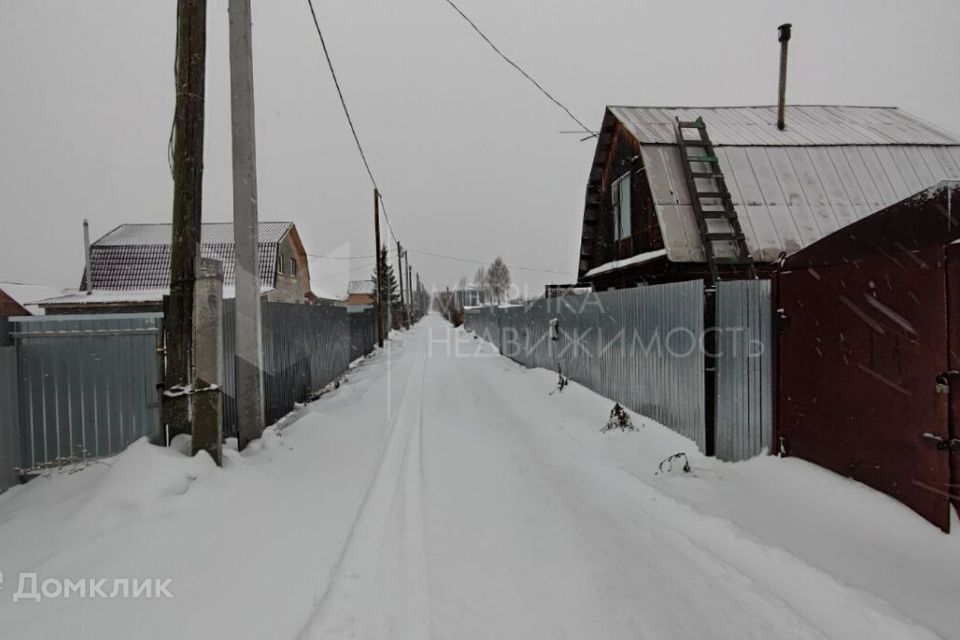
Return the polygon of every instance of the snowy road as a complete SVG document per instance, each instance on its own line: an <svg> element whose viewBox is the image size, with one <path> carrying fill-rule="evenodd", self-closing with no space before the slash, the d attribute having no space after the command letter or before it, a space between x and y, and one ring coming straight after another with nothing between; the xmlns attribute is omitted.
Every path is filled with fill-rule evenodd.
<svg viewBox="0 0 960 640"><path fill-rule="evenodd" d="M543 376L533 376L432 316L410 339L411 358L397 368L393 379L404 387L391 422L389 443L334 575L301 638L758 638L887 638L934 637L875 598L842 585L828 575L705 518L656 491L651 468L643 481L603 459L595 447L605 437L614 445L634 434L582 434L565 428L565 424L602 424L610 402L571 393L550 395Z"/></svg>
<svg viewBox="0 0 960 640"><path fill-rule="evenodd" d="M493 348L432 315L351 372L345 384L302 410L280 431L272 428L243 454L227 449L222 471L208 460L137 442L117 458L73 474L55 474L0 495L0 638L194 639L546 639L798 639L861 640L960 639L954 603L960 601L960 535L945 536L888 497L797 460L764 457L733 465L702 457L691 442L635 415L636 433L599 433L613 403L575 384L552 396L556 374L524 368L496 354ZM16 603L11 597L23 571L39 579L171 578L172 599L60 598ZM681 450L689 454L693 472L655 475L659 461Z"/></svg>

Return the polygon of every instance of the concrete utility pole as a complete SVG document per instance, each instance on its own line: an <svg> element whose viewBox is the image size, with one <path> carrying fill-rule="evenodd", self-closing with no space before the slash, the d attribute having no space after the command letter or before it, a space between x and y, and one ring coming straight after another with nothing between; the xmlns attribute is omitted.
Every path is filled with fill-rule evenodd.
<svg viewBox="0 0 960 640"><path fill-rule="evenodd" d="M262 434L264 423L261 322L258 249L258 217L251 15L250 0L229 0L229 25L233 151L233 198L236 263L235 268L236 296L236 388L237 418L240 450Z"/></svg>
<svg viewBox="0 0 960 640"><path fill-rule="evenodd" d="M178 13L176 55L176 92L173 163L174 188L170 272L170 293L165 306L165 392L162 403L162 418L170 437L190 431L189 396L175 391L187 389L192 381L193 324L195 265L201 239L204 130L206 34L206 0L178 0Z"/></svg>
<svg viewBox="0 0 960 640"><path fill-rule="evenodd" d="M374 217L375 239L375 269L376 277L375 304L376 324L377 338L379 347L383 348L384 338L384 311L382 303L382 282L384 274L384 267L381 257L380 232L379 221L379 194L378 189L374 188Z"/></svg>
<svg viewBox="0 0 960 640"><path fill-rule="evenodd" d="M223 373L222 369L223 351L222 343L223 325L222 295L223 291L223 267L220 261L204 258L198 258L194 309L195 315L195 333L194 362L195 380L191 397L192 429L192 454L196 455L201 450L207 451L218 466L222 466L222 395Z"/></svg>

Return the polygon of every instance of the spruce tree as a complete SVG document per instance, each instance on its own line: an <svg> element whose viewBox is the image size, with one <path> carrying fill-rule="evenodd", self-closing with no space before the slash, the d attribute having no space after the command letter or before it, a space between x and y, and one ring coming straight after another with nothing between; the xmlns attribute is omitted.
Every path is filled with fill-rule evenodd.
<svg viewBox="0 0 960 640"><path fill-rule="evenodd" d="M382 283L380 291L380 302L384 307L389 304L395 307L400 304L399 288L392 265L389 262L389 257L386 245L384 244L381 249L380 263L383 265L383 277L377 273L376 265L372 276L375 286L378 282Z"/></svg>

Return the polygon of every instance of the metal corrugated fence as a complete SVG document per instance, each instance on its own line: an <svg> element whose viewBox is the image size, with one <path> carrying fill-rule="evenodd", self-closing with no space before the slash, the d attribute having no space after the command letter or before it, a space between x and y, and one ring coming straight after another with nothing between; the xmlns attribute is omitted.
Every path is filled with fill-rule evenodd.
<svg viewBox="0 0 960 640"><path fill-rule="evenodd" d="M0 347L0 491L14 481L13 468L31 468L60 459L83 456L96 457L117 454L131 442L144 436L160 440L160 357L162 313L10 318L14 347ZM354 333L346 309L340 307L263 302L262 307L265 423L274 423L348 369L352 347L365 353L373 348L373 311L357 314ZM236 436L234 301L224 301L224 436Z"/></svg>
<svg viewBox="0 0 960 640"><path fill-rule="evenodd" d="M11 335L16 343L19 391L21 468L30 468L62 458L107 456L120 452L131 442L143 436L159 436L159 350L162 314L124 314L119 315L55 316L11 318Z"/></svg>
<svg viewBox="0 0 960 640"><path fill-rule="evenodd" d="M372 352L376 342L375 310L371 307L358 311L350 310L348 315L350 323L350 360L353 361Z"/></svg>
<svg viewBox="0 0 960 640"><path fill-rule="evenodd" d="M306 401L311 394L337 379L349 367L351 342L350 322L345 308L333 306L262 302L261 307L263 326L264 399L266 424L272 424L294 409L296 403ZM235 301L225 300L224 305L224 436L231 437L237 435L235 388Z"/></svg>
<svg viewBox="0 0 960 640"><path fill-rule="evenodd" d="M717 288L717 387L716 454L719 459L730 461L744 460L770 449L773 424L772 332L771 293L769 280L719 282Z"/></svg>
<svg viewBox="0 0 960 640"><path fill-rule="evenodd" d="M686 282L540 300L525 306L501 308L486 307L466 311L466 326L499 348L503 354L529 367L561 368L565 375L591 389L663 424L695 441L702 451L706 446L704 402L704 357L698 343L703 332L703 283L698 280ZM558 327L555 341L550 334L550 324L556 318Z"/></svg>
<svg viewBox="0 0 960 640"><path fill-rule="evenodd" d="M18 391L16 350L15 346L0 346L0 492L18 483L18 474L14 469L21 466L20 430L18 406L19 402Z"/></svg>

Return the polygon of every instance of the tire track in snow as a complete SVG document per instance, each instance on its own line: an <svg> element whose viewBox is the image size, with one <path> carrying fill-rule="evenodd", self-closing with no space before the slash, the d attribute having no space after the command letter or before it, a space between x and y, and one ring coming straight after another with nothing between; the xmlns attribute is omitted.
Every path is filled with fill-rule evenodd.
<svg viewBox="0 0 960 640"><path fill-rule="evenodd" d="M622 530L626 539L631 531L647 534L658 549L679 567L686 565L698 579L722 587L725 581L739 594L738 610L753 611L754 626L762 619L782 621L776 637L829 638L868 637L876 639L937 638L933 631L898 611L892 604L869 591L862 590L740 530L729 521L707 515L663 493L649 481L615 466L578 458L582 448L570 445L555 449L552 435L544 427L553 417L544 405L531 402L500 412L518 426L527 448L558 489L557 494L578 516L578 520L595 535L604 531ZM521 379L511 376L495 377L481 367L463 369L474 383L463 385L476 396L475 404L507 407L490 401L501 395L510 395L503 387L522 384ZM668 572L658 570L658 557L646 557L647 569L667 578L658 586L675 592L678 599L686 596L684 585ZM628 511L641 518L639 532L628 524ZM553 450L546 458L540 451Z"/></svg>
<svg viewBox="0 0 960 640"><path fill-rule="evenodd" d="M430 638L429 596L427 589L422 492L422 455L423 389L428 365L426 355L420 350L396 410L390 421L389 436L330 580L313 613L297 637L304 640L351 637Z"/></svg>

